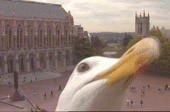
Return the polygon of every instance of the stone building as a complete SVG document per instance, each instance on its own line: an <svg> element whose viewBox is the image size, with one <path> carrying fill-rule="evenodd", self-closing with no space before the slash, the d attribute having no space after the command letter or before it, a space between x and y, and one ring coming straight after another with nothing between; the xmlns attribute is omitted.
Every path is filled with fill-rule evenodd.
<svg viewBox="0 0 170 112"><path fill-rule="evenodd" d="M138 17L136 12L135 17L135 36L139 36L143 37L147 36L148 32L149 34L150 26L150 21L149 12L147 17L146 15L145 17L145 11L144 9L143 16L142 18L141 13L139 17Z"/></svg>
<svg viewBox="0 0 170 112"><path fill-rule="evenodd" d="M74 28L74 23L73 18L70 12L66 12L61 5L51 4L47 3L31 2L19 0L0 0L0 74L12 73L15 70L19 72L30 72L45 69L58 69L65 66L72 64L73 49L72 45L75 39L74 31L73 26Z"/></svg>

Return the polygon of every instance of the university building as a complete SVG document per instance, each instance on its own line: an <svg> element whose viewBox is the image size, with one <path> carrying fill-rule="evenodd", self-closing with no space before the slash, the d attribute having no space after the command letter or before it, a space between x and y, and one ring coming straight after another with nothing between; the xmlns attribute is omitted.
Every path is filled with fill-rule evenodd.
<svg viewBox="0 0 170 112"><path fill-rule="evenodd" d="M31 2L19 0L0 0L0 74L12 73L15 70L21 73L24 72L30 72L45 69L59 69L60 67L64 67L73 63L73 44L77 36L76 34L73 18L70 12L66 12L61 5L52 4L35 2Z"/></svg>
<svg viewBox="0 0 170 112"><path fill-rule="evenodd" d="M148 16L145 15L145 11L144 9L143 16L142 18L141 13L139 17L136 12L135 17L135 36L137 36L144 37L148 35L150 28L150 17L148 12Z"/></svg>

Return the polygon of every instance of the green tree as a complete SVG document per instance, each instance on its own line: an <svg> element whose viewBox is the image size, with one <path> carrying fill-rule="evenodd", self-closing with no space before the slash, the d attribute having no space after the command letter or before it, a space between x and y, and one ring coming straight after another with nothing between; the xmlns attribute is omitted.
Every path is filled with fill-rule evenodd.
<svg viewBox="0 0 170 112"><path fill-rule="evenodd" d="M167 73L169 72L170 74L170 69L169 71L170 66L169 61L170 63L170 43L169 41L165 41L165 39L162 34L160 30L159 31L159 27L155 28L157 29L153 28L152 29L149 33L148 36L154 36L158 37L161 43L161 54L159 58L159 59L154 62L149 66L147 67L147 71L150 71L158 74L167 72Z"/></svg>
<svg viewBox="0 0 170 112"><path fill-rule="evenodd" d="M92 43L91 44L91 48L94 52L93 53L93 57L94 55L98 55L102 56L103 54L104 49L106 46L106 42L101 36L100 38L96 36Z"/></svg>
<svg viewBox="0 0 170 112"><path fill-rule="evenodd" d="M74 48L74 55L75 59L74 60L74 64L76 64L83 59L89 57L93 55L94 50L92 48L91 50L90 43L90 42L88 38L81 38L83 39L78 39L75 41Z"/></svg>
<svg viewBox="0 0 170 112"><path fill-rule="evenodd" d="M126 48L129 42L133 37L130 35L126 33L125 32L125 37L123 38L123 42L122 43L124 47L125 48Z"/></svg>

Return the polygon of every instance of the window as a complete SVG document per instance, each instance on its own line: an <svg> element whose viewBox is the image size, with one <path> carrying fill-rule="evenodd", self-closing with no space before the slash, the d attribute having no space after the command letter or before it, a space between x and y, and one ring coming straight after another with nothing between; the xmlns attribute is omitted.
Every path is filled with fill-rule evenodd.
<svg viewBox="0 0 170 112"><path fill-rule="evenodd" d="M18 24L17 31L17 48L21 48L23 45L23 30L21 26L19 25Z"/></svg>
<svg viewBox="0 0 170 112"><path fill-rule="evenodd" d="M8 25L10 24L6 25L6 31L5 29L6 36L8 41L7 48L11 48L12 46L12 29L10 25Z"/></svg>
<svg viewBox="0 0 170 112"><path fill-rule="evenodd" d="M42 35L43 37L42 32L42 28L40 24L38 27L38 47L43 47L43 38Z"/></svg>

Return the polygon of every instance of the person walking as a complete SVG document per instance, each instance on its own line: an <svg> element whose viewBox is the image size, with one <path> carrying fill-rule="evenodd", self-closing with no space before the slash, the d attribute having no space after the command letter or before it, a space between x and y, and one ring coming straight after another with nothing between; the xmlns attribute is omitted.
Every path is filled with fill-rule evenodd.
<svg viewBox="0 0 170 112"><path fill-rule="evenodd" d="M35 81L37 81L37 77L35 77Z"/></svg>
<svg viewBox="0 0 170 112"><path fill-rule="evenodd" d="M126 100L127 106L129 106L129 99Z"/></svg>
<svg viewBox="0 0 170 112"><path fill-rule="evenodd" d="M8 81L8 87L12 86L11 85L10 81L9 83Z"/></svg>
<svg viewBox="0 0 170 112"><path fill-rule="evenodd" d="M53 91L51 91L50 94L51 97L53 97Z"/></svg>
<svg viewBox="0 0 170 112"><path fill-rule="evenodd" d="M148 89L150 89L150 85L148 85Z"/></svg>
<svg viewBox="0 0 170 112"><path fill-rule="evenodd" d="M36 95L36 93L34 89L33 94L35 97Z"/></svg>
<svg viewBox="0 0 170 112"><path fill-rule="evenodd" d="M46 99L46 92L44 95L44 99Z"/></svg>
<svg viewBox="0 0 170 112"><path fill-rule="evenodd" d="M133 102L131 98L131 108L133 106Z"/></svg>
<svg viewBox="0 0 170 112"><path fill-rule="evenodd" d="M145 96L145 91L143 91L143 96Z"/></svg>
<svg viewBox="0 0 170 112"><path fill-rule="evenodd" d="M161 92L161 88L160 89L159 87L158 92Z"/></svg>
<svg viewBox="0 0 170 112"><path fill-rule="evenodd" d="M61 85L59 83L59 90L61 90Z"/></svg>
<svg viewBox="0 0 170 112"><path fill-rule="evenodd" d="M168 90L168 84L165 85L165 90Z"/></svg>
<svg viewBox="0 0 170 112"><path fill-rule="evenodd" d="M142 99L140 102L142 108L143 103Z"/></svg>

